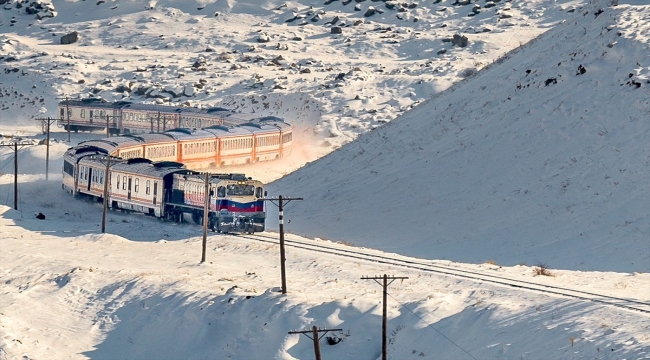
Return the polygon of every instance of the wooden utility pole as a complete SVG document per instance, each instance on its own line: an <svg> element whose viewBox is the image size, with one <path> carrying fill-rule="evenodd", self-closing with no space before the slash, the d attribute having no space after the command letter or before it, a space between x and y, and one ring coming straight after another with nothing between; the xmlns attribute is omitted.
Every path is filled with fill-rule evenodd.
<svg viewBox="0 0 650 360"><path fill-rule="evenodd" d="M265 201L269 201L275 205L279 207L279 219L280 253L281 272L282 290L282 294L286 294L287 291L286 286L285 256L284 237L283 214L283 210L285 203L287 204L293 200L303 200L303 198L296 198L284 197L280 195L277 199L273 198L265 198L259 200Z"/></svg>
<svg viewBox="0 0 650 360"><path fill-rule="evenodd" d="M18 145L22 146L33 145L31 142L27 142L21 141L22 142L14 141L13 144L0 144L0 147L13 147L14 155L14 210L18 210L18 171Z"/></svg>
<svg viewBox="0 0 650 360"><path fill-rule="evenodd" d="M311 330L297 331L291 331L287 334L304 334L309 338L313 340L314 345L315 359L317 360L321 360L319 341L327 332L332 331L342 331L342 329L319 329L314 325ZM318 333L323 331L323 335L319 337ZM311 333L311 336L308 334Z"/></svg>
<svg viewBox="0 0 650 360"><path fill-rule="evenodd" d="M50 132L50 125L58 120L54 119L51 119L50 117L47 118L38 118L35 120L40 121L43 123L47 122L46 129L46 166L45 177L47 181L49 177L49 164Z"/></svg>
<svg viewBox="0 0 650 360"><path fill-rule="evenodd" d="M206 255L207 239L207 232L209 217L209 201L210 197L209 188L209 178L210 174L206 172L205 177L205 185L204 200L203 223L203 233L202 248L202 252L201 263L205 262Z"/></svg>
<svg viewBox="0 0 650 360"><path fill-rule="evenodd" d="M362 280L373 280L379 284L383 286L383 304L382 327L382 360L387 360L387 293L387 288L394 280L399 279L408 279L408 277L403 277L387 276L385 273L383 276L367 277L361 277ZM381 283L377 280L383 280L383 283ZM389 283L388 280L392 280Z"/></svg>
<svg viewBox="0 0 650 360"><path fill-rule="evenodd" d="M105 233L106 224L106 220L108 205L108 189L110 177L109 173L110 169L110 154L106 158L106 165L104 178L103 201L103 211L101 231L103 233Z"/></svg>
<svg viewBox="0 0 650 360"><path fill-rule="evenodd" d="M63 97L56 98L59 100L65 100L66 111L67 125L67 138L68 144L71 140L70 129L70 113L69 104L70 98L66 95ZM59 120L64 120L63 118L59 117Z"/></svg>
<svg viewBox="0 0 650 360"><path fill-rule="evenodd" d="M67 128L68 142L69 144L71 140L70 133L71 132L70 125L70 117L69 100L68 96L65 97L66 103L66 110L67 124Z"/></svg>
<svg viewBox="0 0 650 360"><path fill-rule="evenodd" d="M108 115L107 113L106 118L106 136L109 137L110 137L110 132L109 123L111 118L116 119L114 118L119 118L122 116L118 115ZM119 129L121 127L117 126L115 126Z"/></svg>

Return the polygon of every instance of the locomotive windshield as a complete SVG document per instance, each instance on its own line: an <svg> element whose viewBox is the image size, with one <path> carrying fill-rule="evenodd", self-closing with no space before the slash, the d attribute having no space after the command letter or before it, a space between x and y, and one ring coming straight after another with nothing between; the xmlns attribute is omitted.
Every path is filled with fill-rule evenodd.
<svg viewBox="0 0 650 360"><path fill-rule="evenodd" d="M230 184L228 185L227 186L227 194L230 196L252 196L254 193L254 186L250 185Z"/></svg>

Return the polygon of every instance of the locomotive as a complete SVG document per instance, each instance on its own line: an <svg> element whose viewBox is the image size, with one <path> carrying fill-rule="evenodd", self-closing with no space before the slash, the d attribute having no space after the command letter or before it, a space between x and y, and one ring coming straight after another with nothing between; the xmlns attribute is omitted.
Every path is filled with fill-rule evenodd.
<svg viewBox="0 0 650 360"><path fill-rule="evenodd" d="M99 202L103 202L105 181L107 183L107 203L111 208L142 213L164 220L182 222L186 216L198 224L202 224L206 197L208 197L208 226L212 231L253 233L264 231L266 216L263 197L266 196L262 182L247 177L243 174L208 174L208 193L206 193L205 174L188 169L184 164L172 161L154 161L143 158L124 159L107 154L104 149L93 146L77 146L69 149L64 155L62 188L76 196L83 196L93 198Z"/></svg>

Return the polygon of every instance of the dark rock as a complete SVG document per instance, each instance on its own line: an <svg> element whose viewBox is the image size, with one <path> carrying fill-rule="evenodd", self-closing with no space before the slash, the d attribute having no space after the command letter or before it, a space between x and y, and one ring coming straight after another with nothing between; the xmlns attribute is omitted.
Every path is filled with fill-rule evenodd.
<svg viewBox="0 0 650 360"><path fill-rule="evenodd" d="M369 8L364 14L363 16L365 17L369 17L376 14L377 12L377 10L373 8Z"/></svg>
<svg viewBox="0 0 650 360"><path fill-rule="evenodd" d="M456 45L460 47L466 47L468 44L468 38L465 36L457 34L455 34L452 39L451 41L453 45Z"/></svg>
<svg viewBox="0 0 650 360"><path fill-rule="evenodd" d="M332 26L336 24L339 20L339 17L337 16L335 16L332 20L324 24L327 25L332 25Z"/></svg>
<svg viewBox="0 0 650 360"><path fill-rule="evenodd" d="M548 86L552 84L557 84L557 79L555 78L548 78L545 82L545 86Z"/></svg>
<svg viewBox="0 0 650 360"><path fill-rule="evenodd" d="M35 214L35 217L40 220L44 220L46 218L45 215L39 212L38 214Z"/></svg>
<svg viewBox="0 0 650 360"><path fill-rule="evenodd" d="M122 93L125 92L131 92L131 90L128 86L124 85L120 85L116 87L115 91L118 92Z"/></svg>
<svg viewBox="0 0 650 360"><path fill-rule="evenodd" d="M60 40L61 44L71 44L77 42L79 38L78 32L77 31L73 31L73 32L66 35L62 36Z"/></svg>
<svg viewBox="0 0 650 360"><path fill-rule="evenodd" d="M330 29L331 34L342 34L342 28L338 26L335 26Z"/></svg>
<svg viewBox="0 0 650 360"><path fill-rule="evenodd" d="M578 70L576 74L577 75L581 75L587 72L586 71L586 70L583 65L579 65Z"/></svg>

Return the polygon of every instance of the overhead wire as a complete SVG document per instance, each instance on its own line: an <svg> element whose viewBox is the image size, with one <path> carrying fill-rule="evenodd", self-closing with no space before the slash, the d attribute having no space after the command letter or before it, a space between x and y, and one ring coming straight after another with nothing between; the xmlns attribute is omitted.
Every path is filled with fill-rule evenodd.
<svg viewBox="0 0 650 360"><path fill-rule="evenodd" d="M430 328L432 329L451 343L470 357L475 360L478 360L466 350L448 337L434 327L433 324L429 324L424 328ZM386 294L389 296L412 314L422 321L426 321L416 313L414 312L404 304L394 297L388 293Z"/></svg>
<svg viewBox="0 0 650 360"><path fill-rule="evenodd" d="M5 164L0 167L0 171L3 169L14 160L15 154L9 158ZM6 199L4 203L8 205L9 203L9 198L11 191L10 192L10 187L7 187L7 194Z"/></svg>

